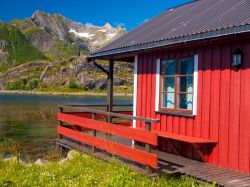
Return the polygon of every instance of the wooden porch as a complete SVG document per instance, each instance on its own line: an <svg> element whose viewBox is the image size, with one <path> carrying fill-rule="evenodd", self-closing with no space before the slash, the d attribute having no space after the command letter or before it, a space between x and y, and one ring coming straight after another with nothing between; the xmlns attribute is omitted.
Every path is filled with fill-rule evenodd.
<svg viewBox="0 0 250 187"><path fill-rule="evenodd" d="M112 105L113 112L109 112L109 105L68 105L66 106L60 106L60 111L58 115L59 124L57 128L57 133L59 134L58 143L61 147L68 149L75 149L87 153L93 154L103 159L108 159L112 156L116 155L123 162L131 167L131 168L144 173L156 173L161 172L170 174L190 176L204 182L211 182L215 181L220 186L250 186L250 176L246 174L242 174L234 171L220 168L207 164L205 155L198 148L199 143L212 144L216 143L215 141L165 133L161 134L161 132L151 131L151 125L160 122L156 119L144 118L132 116L132 112L128 105ZM201 158L202 162L163 152L157 150L158 141L158 137L166 137L171 143L171 140L177 140L187 142L193 144ZM145 123L145 129L132 128L132 121L141 121ZM135 144L132 142L140 142Z"/></svg>

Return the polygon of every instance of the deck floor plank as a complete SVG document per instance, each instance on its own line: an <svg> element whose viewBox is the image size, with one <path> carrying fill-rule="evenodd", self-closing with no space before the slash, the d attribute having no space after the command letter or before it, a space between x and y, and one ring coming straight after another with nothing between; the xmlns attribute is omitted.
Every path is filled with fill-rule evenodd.
<svg viewBox="0 0 250 187"><path fill-rule="evenodd" d="M209 164L183 157L168 153L152 149L152 153L157 154L159 167L156 172L163 172L169 174L177 174L177 173L195 178L200 181L205 182L212 183L214 180L218 186L229 187L250 187L250 175L241 173L231 170L214 166ZM61 146L65 147L69 149L76 149L82 152L87 152L85 146L77 144L71 141L63 139L60 139L57 143ZM122 158L122 163L126 164L133 170L146 174L146 172L143 166ZM112 155L108 155L100 152L94 154L104 160L109 160ZM136 145L135 148L140 149L144 149L144 147Z"/></svg>

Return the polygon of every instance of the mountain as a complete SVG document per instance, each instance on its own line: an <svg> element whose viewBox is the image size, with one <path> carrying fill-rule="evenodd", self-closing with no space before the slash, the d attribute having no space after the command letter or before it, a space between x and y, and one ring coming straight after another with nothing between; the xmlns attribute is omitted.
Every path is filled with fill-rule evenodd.
<svg viewBox="0 0 250 187"><path fill-rule="evenodd" d="M95 92L105 90L107 86L107 78L106 74L99 69L95 67L92 63L87 62L86 56L82 56L77 58L62 61L52 62L43 61L26 63L9 69L7 71L0 73L0 89L15 90L26 90L51 91L60 91L83 90L89 90L87 91L95 90ZM114 90L117 92L132 92L133 78L133 64L122 62L118 62L120 63L115 63L114 70ZM108 63L103 62L102 64L104 68L108 69Z"/></svg>
<svg viewBox="0 0 250 187"><path fill-rule="evenodd" d="M10 25L0 22L0 69L5 69L9 67L14 66L31 61L38 60L47 60L47 57L36 48L32 45L30 43L22 33L16 28Z"/></svg>
<svg viewBox="0 0 250 187"><path fill-rule="evenodd" d="M59 45L56 42L61 41L77 46L83 51L92 52L98 49L109 42L117 38L126 33L126 30L119 26L115 28L108 23L103 26L97 26L90 24L82 24L71 20L66 18L60 14L49 14L42 11L38 10L29 18L21 21L17 20L12 21L11 24L18 28L26 35L28 35L28 38L33 45L45 52L50 51ZM39 32L40 39L35 36L37 36L37 32ZM53 42L50 40L53 39Z"/></svg>
<svg viewBox="0 0 250 187"><path fill-rule="evenodd" d="M16 19L16 20L11 21L11 25L14 26L20 30L24 35L30 43L38 49L51 60L57 60L67 58L73 56L79 56L82 52L86 52L87 50L64 40L62 40L58 38L50 33L34 24L31 19L27 19L21 20Z"/></svg>
<svg viewBox="0 0 250 187"><path fill-rule="evenodd" d="M11 21L9 24L0 22L0 89L17 90L62 91L75 90L101 90L106 89L107 83L107 76L92 64L85 61L88 54L126 33L126 30L119 26L113 28L108 22L103 26L97 26L90 24L82 24L71 20L59 14L50 14L40 11L36 11L31 17L22 20L16 19ZM131 92L133 66L127 63L116 63L114 70L115 74L114 82L115 90L124 92ZM103 62L104 67L107 68L107 62Z"/></svg>

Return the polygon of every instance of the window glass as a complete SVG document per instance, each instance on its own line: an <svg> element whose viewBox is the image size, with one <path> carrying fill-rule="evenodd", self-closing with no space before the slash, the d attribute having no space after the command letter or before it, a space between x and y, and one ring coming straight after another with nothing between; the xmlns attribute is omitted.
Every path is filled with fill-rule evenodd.
<svg viewBox="0 0 250 187"><path fill-rule="evenodd" d="M193 59L191 58L187 58L189 59L181 59L180 64L180 73L178 74L182 75L193 74L194 68Z"/></svg>
<svg viewBox="0 0 250 187"><path fill-rule="evenodd" d="M163 96L162 101L163 99L163 107L166 108L170 109L174 109L175 94L173 93L166 93L162 94Z"/></svg>
<svg viewBox="0 0 250 187"><path fill-rule="evenodd" d="M175 77L165 77L167 78L163 78L163 91L172 92L176 91L175 90Z"/></svg>
<svg viewBox="0 0 250 187"><path fill-rule="evenodd" d="M175 75L176 71L176 61L174 60L167 60L162 62L161 70L161 74L164 75Z"/></svg>
<svg viewBox="0 0 250 187"><path fill-rule="evenodd" d="M180 77L179 78L179 92L193 92L193 76L182 76Z"/></svg>
<svg viewBox="0 0 250 187"><path fill-rule="evenodd" d="M194 64L194 59L192 58L185 58L181 59L169 60L162 61L161 66L161 88L160 99L161 103L160 107L164 110L169 109L179 112L183 112L183 110L186 110L191 112L193 108L193 90Z"/></svg>
<svg viewBox="0 0 250 187"><path fill-rule="evenodd" d="M177 107L181 109L192 110L192 103L193 99L192 96L193 98L192 94L177 94L179 95L178 98L178 104L180 105Z"/></svg>

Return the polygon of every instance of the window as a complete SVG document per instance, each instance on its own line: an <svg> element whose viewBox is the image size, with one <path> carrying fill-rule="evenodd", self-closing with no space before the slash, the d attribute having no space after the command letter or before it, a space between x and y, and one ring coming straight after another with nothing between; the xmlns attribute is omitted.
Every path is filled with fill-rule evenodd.
<svg viewBox="0 0 250 187"><path fill-rule="evenodd" d="M174 59L162 60L160 63L160 78L159 85L160 83L159 90L159 110L164 111L164 110L176 112L193 113L194 93L194 75L195 69L194 58L182 58L180 59Z"/></svg>

